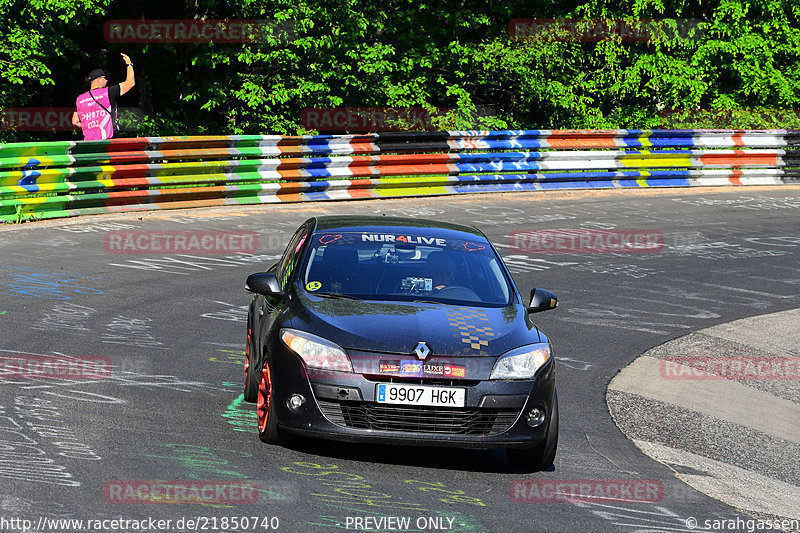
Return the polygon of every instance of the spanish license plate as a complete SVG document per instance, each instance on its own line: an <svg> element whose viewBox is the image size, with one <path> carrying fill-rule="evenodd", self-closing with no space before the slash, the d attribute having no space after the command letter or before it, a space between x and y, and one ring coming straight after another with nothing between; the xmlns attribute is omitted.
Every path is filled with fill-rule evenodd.
<svg viewBox="0 0 800 533"><path fill-rule="evenodd" d="M381 403L423 406L456 407L465 407L465 389L427 386L381 383L376 386L376 402Z"/></svg>

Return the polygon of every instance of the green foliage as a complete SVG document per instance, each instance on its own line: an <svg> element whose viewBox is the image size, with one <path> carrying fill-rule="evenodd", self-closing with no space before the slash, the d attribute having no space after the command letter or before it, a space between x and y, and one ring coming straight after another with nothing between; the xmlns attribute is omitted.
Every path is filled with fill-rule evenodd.
<svg viewBox="0 0 800 533"><path fill-rule="evenodd" d="M16 205L15 207L14 220L10 222L19 224L26 222L35 222L41 220L42 216L42 213L34 213L26 214L22 205Z"/></svg>
<svg viewBox="0 0 800 533"><path fill-rule="evenodd" d="M5 107L17 104L27 104L26 99L29 95L27 85L54 85L53 72L49 65L55 58L65 55L75 56L81 54L75 42L64 29L71 27L75 28L87 22L91 16L103 14L110 0L0 0L0 96L0 103Z"/></svg>
<svg viewBox="0 0 800 533"><path fill-rule="evenodd" d="M136 133L144 135L227 134L263 133L308 134L300 120L303 108L360 107L416 107L451 110L432 119L438 129L725 127L798 127L795 109L800 108L800 4L795 0L711 0L699 3L682 0L590 0L576 7L570 2L489 1L484 2L401 0L239 0L235 2L198 1L168 4L154 0L132 3L121 0L0 0L0 107L72 106L88 71L98 66L112 72L111 79L121 81L124 74L118 52L130 54L136 66L137 86L119 105L141 107L146 114ZM267 21L257 43L108 44L103 37L103 23L110 19L246 19ZM515 40L509 37L509 20L520 19L585 19L595 26L596 19L659 20L658 30L648 42L630 42L613 35L597 43L543 38ZM20 138L21 134L1 132L0 139ZM59 138L79 138L77 133L61 133Z"/></svg>

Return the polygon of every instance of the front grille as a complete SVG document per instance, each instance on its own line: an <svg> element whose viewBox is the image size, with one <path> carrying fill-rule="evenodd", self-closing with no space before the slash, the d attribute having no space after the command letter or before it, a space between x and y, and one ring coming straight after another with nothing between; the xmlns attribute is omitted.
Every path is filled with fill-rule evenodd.
<svg viewBox="0 0 800 533"><path fill-rule="evenodd" d="M519 409L448 408L421 406L386 405L366 402L343 402L324 400L317 400L322 412L327 419L336 424L350 428L407 432L464 435L489 435L501 433L511 426L519 414Z"/></svg>

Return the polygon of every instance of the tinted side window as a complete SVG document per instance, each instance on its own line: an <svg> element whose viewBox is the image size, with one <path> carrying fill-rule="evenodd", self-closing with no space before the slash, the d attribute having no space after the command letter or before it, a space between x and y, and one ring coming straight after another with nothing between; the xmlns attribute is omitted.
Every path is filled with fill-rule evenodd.
<svg viewBox="0 0 800 533"><path fill-rule="evenodd" d="M282 289L285 289L288 280L294 271L300 258L300 254L309 232L309 228L304 226L297 231L290 241L278 267L277 272L277 276Z"/></svg>

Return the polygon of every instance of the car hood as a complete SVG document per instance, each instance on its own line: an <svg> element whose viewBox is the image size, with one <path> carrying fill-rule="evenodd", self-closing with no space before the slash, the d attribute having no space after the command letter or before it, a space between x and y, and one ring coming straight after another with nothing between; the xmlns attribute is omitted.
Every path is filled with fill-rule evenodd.
<svg viewBox="0 0 800 533"><path fill-rule="evenodd" d="M433 355L464 356L498 356L518 346L548 341L528 319L525 309L520 304L497 308L413 302L370 301L325 297L299 292L293 302L292 327L319 335L351 350L409 355L420 342L425 342Z"/></svg>

